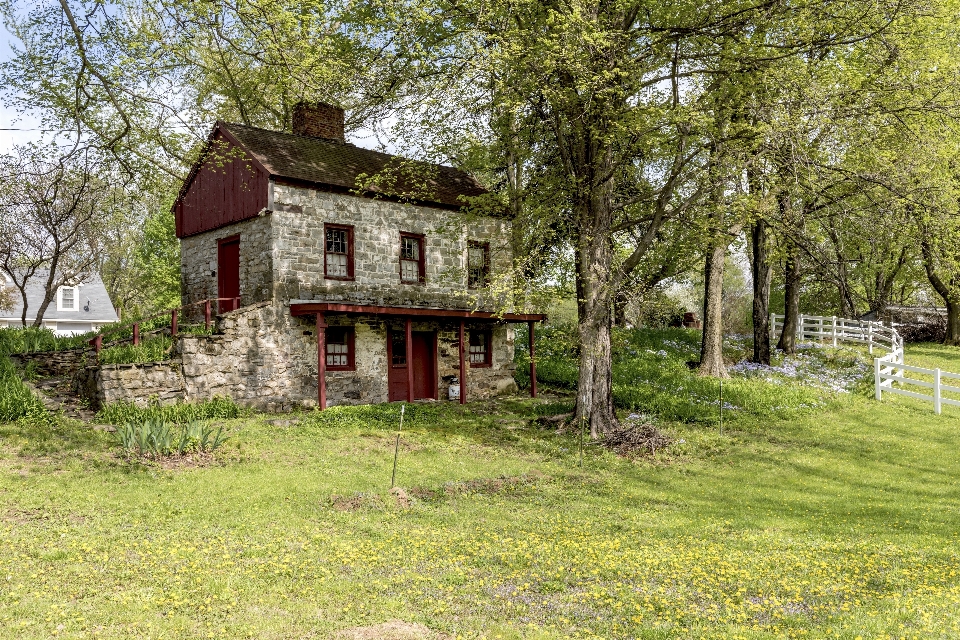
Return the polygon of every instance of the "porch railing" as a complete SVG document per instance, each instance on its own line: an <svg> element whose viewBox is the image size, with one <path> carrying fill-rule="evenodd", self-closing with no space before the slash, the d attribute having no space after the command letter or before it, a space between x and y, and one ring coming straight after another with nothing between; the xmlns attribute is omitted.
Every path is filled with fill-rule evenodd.
<svg viewBox="0 0 960 640"><path fill-rule="evenodd" d="M240 297L233 298L215 298L203 300L185 305L152 315L127 325L113 326L97 334L89 343L97 354L104 348L130 343L135 346L139 344L144 336L148 336L169 333L170 337L175 337L181 329L180 319L185 315L181 312L202 306L204 331L209 332L212 325L213 303L228 302L233 303L233 310L240 307ZM121 338L111 339L118 334L123 334ZM199 322L189 326L200 326ZM150 327L144 331L144 326ZM161 321L158 325L155 321Z"/></svg>

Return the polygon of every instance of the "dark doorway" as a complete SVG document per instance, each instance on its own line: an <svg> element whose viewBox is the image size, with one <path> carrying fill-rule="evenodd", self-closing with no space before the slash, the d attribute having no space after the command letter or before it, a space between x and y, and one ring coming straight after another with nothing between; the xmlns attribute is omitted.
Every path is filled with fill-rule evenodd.
<svg viewBox="0 0 960 640"><path fill-rule="evenodd" d="M437 398L436 360L436 332L428 332L412 331L413 399ZM388 401L405 401L408 397L408 376L406 356L406 335L403 329L389 329L387 333L388 367Z"/></svg>
<svg viewBox="0 0 960 640"><path fill-rule="evenodd" d="M238 235L230 238L220 240L218 244L218 298L229 298L229 300L220 300L219 305L219 313L235 310L239 306L236 299L240 297L240 278L239 274L240 256L240 239Z"/></svg>

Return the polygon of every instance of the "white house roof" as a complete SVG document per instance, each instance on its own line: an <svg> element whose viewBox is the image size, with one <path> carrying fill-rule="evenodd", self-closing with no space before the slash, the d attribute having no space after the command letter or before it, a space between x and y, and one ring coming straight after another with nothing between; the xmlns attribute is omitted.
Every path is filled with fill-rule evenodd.
<svg viewBox="0 0 960 640"><path fill-rule="evenodd" d="M71 321L104 324L116 322L118 317L103 283L98 275L90 275L78 287L76 310L58 309L58 300L56 295L47 308L43 318L46 321ZM28 309L27 307L28 323L34 319L44 297L44 286L48 273L38 271L28 283L27 288ZM19 322L23 309L23 305L19 290L14 289L14 308L0 310L0 320L15 320ZM10 278L0 273L0 278L8 287L12 286Z"/></svg>

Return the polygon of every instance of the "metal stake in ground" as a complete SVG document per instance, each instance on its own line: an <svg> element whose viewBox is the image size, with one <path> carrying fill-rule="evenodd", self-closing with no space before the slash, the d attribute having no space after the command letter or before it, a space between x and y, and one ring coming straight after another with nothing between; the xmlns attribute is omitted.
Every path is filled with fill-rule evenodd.
<svg viewBox="0 0 960 640"><path fill-rule="evenodd" d="M723 434L723 405L722 382L722 377L719 380L719 429L721 437Z"/></svg>
<svg viewBox="0 0 960 640"><path fill-rule="evenodd" d="M396 438L394 462L390 488L393 489L395 485L395 481L399 449L399 444L403 421L405 408L405 405L401 405L401 410L399 426Z"/></svg>

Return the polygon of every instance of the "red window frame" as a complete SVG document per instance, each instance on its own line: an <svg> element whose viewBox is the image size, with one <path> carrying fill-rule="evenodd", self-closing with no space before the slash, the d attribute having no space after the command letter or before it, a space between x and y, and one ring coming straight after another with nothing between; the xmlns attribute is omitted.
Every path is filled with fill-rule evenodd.
<svg viewBox="0 0 960 640"><path fill-rule="evenodd" d="M467 340L468 344L467 354L471 368L483 368L492 366L492 330L469 330ZM485 359L481 362L474 362L470 348L474 346L479 346L479 340L475 341L475 337L477 338L482 335L485 338L486 350L483 355Z"/></svg>
<svg viewBox="0 0 960 640"><path fill-rule="evenodd" d="M421 284L425 282L425 235L406 232L400 232L400 238L399 253L400 281L404 284ZM405 238L411 238L417 240L419 246L418 267L418 278L416 281L403 279L403 262L405 261L403 257L403 243Z"/></svg>
<svg viewBox="0 0 960 640"><path fill-rule="evenodd" d="M354 227L351 225L329 224L325 223L323 234L324 270L324 275L325 279L346 281L353 281L355 278L354 265ZM328 253L327 248L327 230L339 230L346 231L347 239L347 276L337 276L328 274L327 258Z"/></svg>
<svg viewBox="0 0 960 640"><path fill-rule="evenodd" d="M330 326L326 329L324 354L327 361L326 370L331 371L355 371L355 327ZM333 365L329 363L329 346L331 343L336 344L346 344L347 365Z"/></svg>
<svg viewBox="0 0 960 640"><path fill-rule="evenodd" d="M468 241L467 266L467 285L468 289L479 289L489 285L490 279L490 242ZM483 250L483 255L484 259L482 283L478 284L471 279L471 268L469 258L470 249L479 248Z"/></svg>

